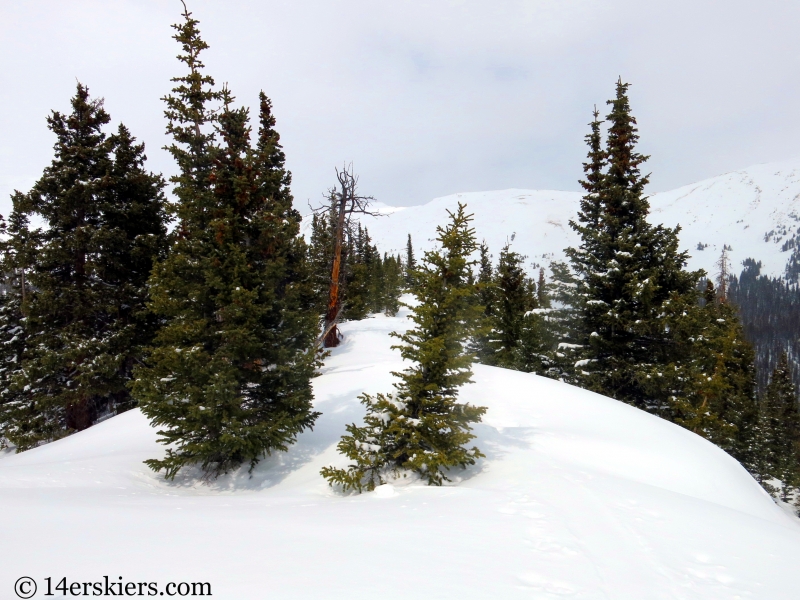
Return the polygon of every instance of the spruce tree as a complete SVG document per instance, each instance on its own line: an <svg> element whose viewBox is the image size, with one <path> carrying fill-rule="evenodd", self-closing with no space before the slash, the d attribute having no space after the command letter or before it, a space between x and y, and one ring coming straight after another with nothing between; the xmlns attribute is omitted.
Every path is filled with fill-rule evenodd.
<svg viewBox="0 0 800 600"><path fill-rule="evenodd" d="M371 314L383 312L386 308L384 263L377 248L372 242L368 229L359 223L357 228L350 228L346 234L346 241L342 259L343 282L341 288L342 304L343 302L342 320L361 320Z"/></svg>
<svg viewBox="0 0 800 600"><path fill-rule="evenodd" d="M369 314L371 306L371 293L372 259L370 252L368 235L359 222L357 229L346 232L346 237L342 259L343 282L340 293L342 300L342 313L341 320L361 320Z"/></svg>
<svg viewBox="0 0 800 600"><path fill-rule="evenodd" d="M426 252L422 266L414 272L416 284L414 292L419 304L412 308L411 318L415 326L405 334L397 335L403 343L399 347L402 357L414 364L397 375L400 379L394 394L363 395L361 399L367 410L364 426L349 425L337 449L354 462L345 469L326 467L320 472L332 485L338 484L345 490L368 490L411 471L432 485L442 485L452 468L469 466L483 455L475 446L469 449L464 447L473 437L471 423L479 422L486 409L457 402L458 388L471 380L471 365L473 358L466 346L471 328L479 316L479 309L472 300L476 291L468 283L471 263L469 257L476 248L470 215L466 214L464 205L459 204L458 210L450 215L451 221L445 228L438 227L438 240L442 248Z"/></svg>
<svg viewBox="0 0 800 600"><path fill-rule="evenodd" d="M759 404L757 447L759 458L759 478L764 484L769 477L781 481L780 493L782 501L787 501L792 490L800 486L800 415L797 404L798 400L797 391L793 383L787 354L783 352Z"/></svg>
<svg viewBox="0 0 800 600"><path fill-rule="evenodd" d="M0 232L5 238L0 244L0 275L2 279L2 290L0 294L0 386L0 448L6 448L11 440L24 439L33 407L31 403L26 401L26 395L15 386L15 382L22 374L22 363L27 346L27 331L25 314L27 297L30 293L26 280L35 251L37 233L29 231L29 221L27 215L19 210L20 203L24 201L23 194L16 192L12 197L13 209L8 221L0 221Z"/></svg>
<svg viewBox="0 0 800 600"><path fill-rule="evenodd" d="M727 451L755 473L756 454L754 443L756 413L754 356L752 348L745 338L734 307L719 298L712 283L708 280L701 304L684 299L676 300L665 306L664 324L672 333L671 342L675 347L673 362L667 365L654 365L647 373L644 387L655 397L663 390L669 390L667 401L659 412L664 417L706 438Z"/></svg>
<svg viewBox="0 0 800 600"><path fill-rule="evenodd" d="M164 257L168 247L166 225L170 220L162 190L164 186L163 178L145 171L145 144L138 144L125 125L120 125L115 135L111 136L114 159L108 178L109 186L103 209L104 226L98 233L96 242L103 247L98 257L97 273L107 288L114 322L114 338L108 346L119 362L121 376L126 382L130 382L135 364L140 362L144 349L152 340L158 327L158 320L147 308L148 294L147 283L155 261ZM115 395L115 407L118 412L132 408L136 403L131 397L127 388Z"/></svg>
<svg viewBox="0 0 800 600"><path fill-rule="evenodd" d="M601 154L598 149L598 124L596 116L588 137L590 149L584 186L587 190L578 218L571 226L581 235L581 247L568 249L568 254L579 280L579 308L585 353L581 366L586 375L583 384L590 389L637 406L654 410L663 403L666 390L659 390L655 397L648 395L643 384L650 367L671 363L673 345L670 341L670 332L663 323L664 304L693 292L700 274L684 271L688 255L678 250L678 228L653 227L646 220L650 205L643 192L649 178L641 174L640 166L648 158L635 151L638 135L635 118L631 115L627 92L629 86L620 80L607 119L609 125L605 152Z"/></svg>
<svg viewBox="0 0 800 600"><path fill-rule="evenodd" d="M330 283L331 267L333 253L334 235L332 217L326 213L313 213L312 218L311 232L308 250L308 261L311 274L311 282L314 298L313 304L315 313L321 316L326 312Z"/></svg>
<svg viewBox="0 0 800 600"><path fill-rule="evenodd" d="M404 285L402 260L400 256L391 256L385 255L383 262L383 294L384 302L383 311L388 316L395 316L398 312L400 308L400 297L402 293Z"/></svg>
<svg viewBox="0 0 800 600"><path fill-rule="evenodd" d="M90 100L88 89L79 83L70 114L53 113L48 119L49 127L57 137L54 160L28 194L15 198L16 211L36 216L45 223L30 263L29 294L24 307L27 344L21 365L10 386L24 410L7 427L8 439L21 450L88 428L101 416L125 410L132 405L127 387L134 363L141 359L141 349L152 333L152 322L145 314L146 282L152 263L165 248L163 180L144 169L144 146L138 144L123 125L115 135L107 136L102 129L110 120L101 100Z"/></svg>
<svg viewBox="0 0 800 600"><path fill-rule="evenodd" d="M520 359L518 369L545 376L553 376L554 365L551 356L554 350L558 349L559 337L551 323L555 315L550 298L543 268L540 268L538 282L535 286L530 280L530 307L525 313L523 322L519 353Z"/></svg>
<svg viewBox="0 0 800 600"><path fill-rule="evenodd" d="M490 364L505 368L520 369L524 362L521 355L521 344L526 323L526 314L536 307L534 286L524 272L522 256L511 250L507 244L501 251L494 284L496 292L495 313L492 318L493 327L489 342L492 352Z"/></svg>
<svg viewBox="0 0 800 600"><path fill-rule="evenodd" d="M477 360L483 364L494 365L494 349L491 343L493 335L497 295L495 275L491 256L485 240L479 245L478 274L475 287L476 291L474 299L475 304L480 307L481 317L472 335L472 339L470 343L470 349L476 356Z"/></svg>
<svg viewBox="0 0 800 600"><path fill-rule="evenodd" d="M526 353L529 357L525 370L537 373L575 385L587 374L584 370L585 338L583 334L579 310L581 299L578 294L578 282L576 276L567 263L557 261L550 264L552 276L545 289L546 296L550 305L535 309L535 314L539 319L541 334L533 345L526 342Z"/></svg>
<svg viewBox="0 0 800 600"><path fill-rule="evenodd" d="M386 281L385 264L376 246L372 246L370 249L371 258L370 273L369 281L370 279L370 312L374 314L383 312L386 305L385 287Z"/></svg>
<svg viewBox="0 0 800 600"><path fill-rule="evenodd" d="M484 240L479 247L478 277L477 279L479 304L484 307L484 316L489 317L494 314L495 306L495 280L492 259L487 245Z"/></svg>
<svg viewBox="0 0 800 600"><path fill-rule="evenodd" d="M166 478L173 478L183 466L198 464L210 478L248 463L252 469L263 456L287 448L301 431L312 426L318 414L313 411L310 381L315 369L316 316L308 307L313 305L305 245L299 233L300 214L292 207L290 180L268 98L261 93L257 142L252 145L248 109L233 107L229 91L212 92L213 79L201 74L200 51L207 47L200 37L196 22L187 11L184 22L175 26L184 53L179 57L189 68L189 74L175 79L177 84L167 102L168 128L175 141L169 148L181 170L174 179L179 225L173 237L170 254L155 266L149 284L152 300L149 307L163 322L133 387L145 415L159 428L160 442L170 445L164 459L145 461L154 470L164 470ZM222 109L216 114L208 104L220 98Z"/></svg>
<svg viewBox="0 0 800 600"><path fill-rule="evenodd" d="M406 250L405 275L406 285L410 287L413 285L413 277L416 267L416 262L412 242L411 235L408 234Z"/></svg>
<svg viewBox="0 0 800 600"><path fill-rule="evenodd" d="M607 151L602 146L602 139L601 126L603 122L599 120L599 112L595 106L593 113L593 119L590 124L590 133L585 136L585 140L589 149L587 156L587 162L583 163L583 169L586 179L578 181L586 193L581 199L578 219L584 228L595 228L600 225L603 212L605 173L609 156ZM583 235L586 230L574 227Z"/></svg>
<svg viewBox="0 0 800 600"><path fill-rule="evenodd" d="M549 308L535 308L525 314L522 327L518 353L519 357L516 369L544 376L553 376L555 364L550 356L557 344L556 338L547 323Z"/></svg>
<svg viewBox="0 0 800 600"><path fill-rule="evenodd" d="M547 292L546 288L546 284L545 269L540 266L537 284L536 286L537 300L540 307L549 307L550 303Z"/></svg>

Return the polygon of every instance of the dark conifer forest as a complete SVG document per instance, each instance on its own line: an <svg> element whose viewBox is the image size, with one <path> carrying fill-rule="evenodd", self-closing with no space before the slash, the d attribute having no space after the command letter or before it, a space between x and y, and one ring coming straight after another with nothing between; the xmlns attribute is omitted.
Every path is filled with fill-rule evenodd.
<svg viewBox="0 0 800 600"><path fill-rule="evenodd" d="M793 380L797 386L800 382L800 287L797 282L761 275L761 264L752 258L744 261L744 267L739 276L731 276L728 294L731 302L737 307L747 339L754 345L756 356L757 379L760 390L764 390L774 369L777 365L782 353L786 353L791 368Z"/></svg>

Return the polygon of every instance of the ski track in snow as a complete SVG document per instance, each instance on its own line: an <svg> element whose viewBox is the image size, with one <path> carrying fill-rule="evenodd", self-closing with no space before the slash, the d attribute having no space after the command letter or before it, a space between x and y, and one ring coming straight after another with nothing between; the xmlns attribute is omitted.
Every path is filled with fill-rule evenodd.
<svg viewBox="0 0 800 600"><path fill-rule="evenodd" d="M714 277L718 271L717 262L724 246L730 246L729 258L734 272L738 276L743 259L753 258L763 263L762 273L771 276L782 276L792 250L782 251L781 246L800 231L800 157L786 161L758 165L651 196L650 223L673 227L680 225L681 249L689 252L689 269L703 269ZM496 261L503 246L510 241L512 249L528 257L529 264L546 267L553 259L565 260L564 248L578 245L579 239L568 223L577 216L581 192L509 189L498 191L461 193L435 199L422 206L398 208L377 204L386 216L361 218L381 251L404 254L409 233L419 259L423 250L432 249L437 227L447 221L447 210L455 210L458 202L463 202L475 216L474 225L478 239L486 241ZM708 246L698 251L698 244ZM771 231L776 233L764 240Z"/></svg>
<svg viewBox="0 0 800 600"><path fill-rule="evenodd" d="M318 476L321 466L347 464L334 448L347 423L360 421L364 412L357 395L391 390L392 372L404 368L389 332L408 327L405 308L397 318L378 317L344 324L345 344L333 351L315 382L316 408L323 413L313 432L303 433L288 453L268 457L249 476L246 468L208 484L197 481L198 472L181 473L172 484L149 471L141 461L164 453L140 411L131 411L60 441L17 455L6 452L0 459L0 512L8 549L0 563L0 597L10 597L12 584L21 575L91 581L122 576L127 581L209 581L215 598L326 599L478 599L501 598L637 600L796 599L800 588L800 521L780 510L735 460L704 440L676 426L608 398L533 375L476 365L473 383L462 388L461 400L490 407L474 442L488 455L474 467L453 473L453 483L436 489L406 479L361 495L338 495Z"/></svg>

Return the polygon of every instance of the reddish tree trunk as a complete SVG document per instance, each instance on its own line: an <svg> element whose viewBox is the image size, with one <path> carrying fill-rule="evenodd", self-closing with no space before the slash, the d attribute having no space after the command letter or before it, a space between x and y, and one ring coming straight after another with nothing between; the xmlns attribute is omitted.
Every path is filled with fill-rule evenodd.
<svg viewBox="0 0 800 600"><path fill-rule="evenodd" d="M337 324L342 305L341 281L343 273L342 257L345 227L348 216L355 212L362 214L373 214L368 212L369 202L374 199L370 197L356 195L357 179L352 172L352 164L341 171L337 170L337 177L341 190L337 193L336 188L330 191L331 209L335 206L337 211L336 220L335 241L328 301L323 330L322 339L324 347L335 347L339 345L339 334ZM338 205L334 203L338 194Z"/></svg>
<svg viewBox="0 0 800 600"><path fill-rule="evenodd" d="M67 406L66 413L66 424L67 428L77 431L85 430L91 426L96 416L93 405L88 398L81 398L81 399Z"/></svg>
<svg viewBox="0 0 800 600"><path fill-rule="evenodd" d="M338 214L336 230L336 235L327 310L325 320L325 328L326 332L323 343L325 347L336 347L339 343L339 333L336 324L341 308L340 286L343 240L348 192L347 188L343 186L338 208Z"/></svg>

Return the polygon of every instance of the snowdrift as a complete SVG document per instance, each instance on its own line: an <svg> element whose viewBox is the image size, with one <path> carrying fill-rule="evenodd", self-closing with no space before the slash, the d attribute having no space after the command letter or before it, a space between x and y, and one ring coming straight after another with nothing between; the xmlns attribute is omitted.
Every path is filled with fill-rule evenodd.
<svg viewBox="0 0 800 600"><path fill-rule="evenodd" d="M800 157L788 161L757 165L652 196L650 222L671 227L681 225L681 249L690 251L690 269L704 269L712 275L719 270L715 265L724 246L730 247L729 256L734 273L738 275L743 259L752 258L763 262L762 274L782 277L792 251L790 239L800 244ZM579 245L579 239L569 226L569 221L576 218L582 193L561 191L509 189L500 191L461 193L435 199L425 205L405 208L381 207L386 216L375 218L365 217L363 221L381 250L392 253L404 253L408 233L418 252L432 247L436 226L446 221L446 209L454 210L460 200L475 214L474 224L478 239L485 239L496 259L501 248L509 241L514 250L528 257L530 263L546 267L553 259L564 260L563 248Z"/></svg>
<svg viewBox="0 0 800 600"><path fill-rule="evenodd" d="M332 491L318 474L322 465L345 464L334 448L346 425L364 416L357 394L391 390L392 372L404 367L387 334L408 326L403 313L397 318L377 317L344 325L345 343L331 354L315 383L316 407L323 413L314 431L303 434L289 453L268 458L250 475L245 470L206 484L189 472L168 484L141 463L164 452L143 415L135 410L66 439L17 455L6 453L0 460L0 511L6 550L0 564L0 596L11 598L13 584L20 576L88 581L122 578L126 581L210 581L215 599L425 599L564 598L630 600L659 599L795 599L800 589L800 522L779 509L737 462L706 441L678 427L610 399L540 377L477 365L473 383L463 389L462 400L489 407L475 442L488 456L472 469L453 473L453 484L435 489L408 480L361 495L343 496Z"/></svg>

